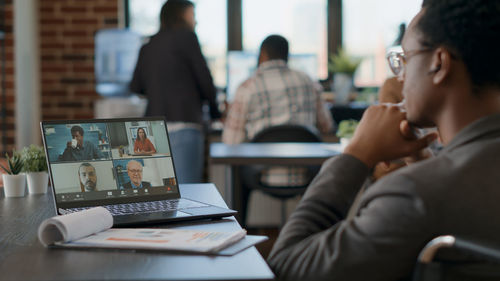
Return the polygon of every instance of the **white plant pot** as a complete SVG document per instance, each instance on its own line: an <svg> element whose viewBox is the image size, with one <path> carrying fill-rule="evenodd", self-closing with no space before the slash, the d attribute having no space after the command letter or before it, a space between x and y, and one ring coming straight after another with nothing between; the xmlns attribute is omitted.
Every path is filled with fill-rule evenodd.
<svg viewBox="0 0 500 281"><path fill-rule="evenodd" d="M347 104L349 101L350 94L353 89L353 76L349 74L343 73L335 73L334 75L333 86L333 90L335 94L335 104L341 104L339 105Z"/></svg>
<svg viewBox="0 0 500 281"><path fill-rule="evenodd" d="M42 194L47 192L48 180L48 173L44 171L42 172L31 172L27 174L28 189L30 194Z"/></svg>
<svg viewBox="0 0 500 281"><path fill-rule="evenodd" d="M4 188L5 197L22 197L25 195L26 183L26 178L24 174L12 175L6 174L2 174L3 178Z"/></svg>

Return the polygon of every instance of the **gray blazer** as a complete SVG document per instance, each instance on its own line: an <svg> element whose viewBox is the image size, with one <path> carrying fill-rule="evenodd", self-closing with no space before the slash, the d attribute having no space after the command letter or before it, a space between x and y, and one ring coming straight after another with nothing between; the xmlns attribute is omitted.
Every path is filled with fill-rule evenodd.
<svg viewBox="0 0 500 281"><path fill-rule="evenodd" d="M381 179L365 191L353 218L346 219L348 211L357 193L369 175L369 169L357 159L349 155L341 155L327 161L309 187L302 200L283 229L267 261L280 279L325 280L398 280L407 278L411 275L419 252L428 241L439 235L449 234L499 244L500 234L500 115L493 115L476 121L465 128L435 157L401 169Z"/></svg>

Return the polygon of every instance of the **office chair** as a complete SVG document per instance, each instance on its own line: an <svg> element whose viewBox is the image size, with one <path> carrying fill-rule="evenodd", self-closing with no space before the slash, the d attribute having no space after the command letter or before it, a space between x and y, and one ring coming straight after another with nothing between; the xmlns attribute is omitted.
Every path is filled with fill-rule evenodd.
<svg viewBox="0 0 500 281"><path fill-rule="evenodd" d="M242 200L241 221L242 225L246 225L246 220L249 197L252 190L259 190L281 201L281 226L286 222L286 200L295 197L304 193L309 183L318 172L321 166L307 166L307 180L306 184L298 186L267 186L260 181L262 172L270 167L263 165L253 165L251 166L244 166L240 168L240 172L242 187ZM316 128L297 125L286 124L266 128L260 132L250 141L255 143L262 142L321 142L322 140L319 133Z"/></svg>
<svg viewBox="0 0 500 281"><path fill-rule="evenodd" d="M448 235L444 236L440 236L432 240L421 250L413 276L413 281L449 281L454 280L467 281L471 280L478 281L496 281L500 280L500 249L498 246L492 247L488 245L467 240Z"/></svg>

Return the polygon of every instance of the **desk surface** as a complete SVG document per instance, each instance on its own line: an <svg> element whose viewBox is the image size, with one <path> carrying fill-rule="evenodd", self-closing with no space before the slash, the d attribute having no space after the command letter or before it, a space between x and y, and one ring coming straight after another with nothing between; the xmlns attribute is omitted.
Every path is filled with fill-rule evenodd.
<svg viewBox="0 0 500 281"><path fill-rule="evenodd" d="M127 250L88 250L66 249L46 249L38 241L36 231L42 220L55 215L51 194L35 195L30 195L20 198L4 198L3 189L0 190L0 279L4 280L102 280L106 279L117 280L174 280L269 279L274 278L273 274L254 246L232 257L172 254ZM227 207L213 184L186 184L179 187L183 197L198 200L202 200L215 205ZM173 227L187 229L203 229L221 231L233 231L241 228L233 217L232 217L220 220L208 220L165 225L160 227Z"/></svg>
<svg viewBox="0 0 500 281"><path fill-rule="evenodd" d="M321 165L327 159L342 153L341 145L337 143L245 143L234 145L227 145L223 143L212 143L210 146L210 160L212 164L241 165L261 164L274 165Z"/></svg>

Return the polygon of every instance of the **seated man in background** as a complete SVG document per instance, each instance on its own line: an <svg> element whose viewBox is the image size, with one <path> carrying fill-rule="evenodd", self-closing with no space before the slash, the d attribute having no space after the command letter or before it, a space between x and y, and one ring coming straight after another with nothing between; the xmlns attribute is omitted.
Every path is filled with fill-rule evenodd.
<svg viewBox="0 0 500 281"><path fill-rule="evenodd" d="M333 124L331 115L320 96L321 91L320 86L304 73L290 69L287 64L288 58L288 41L280 35L272 35L263 40L260 50L257 69L254 75L241 84L237 90L233 101L229 109L222 136L223 143L235 144L250 140L259 132L268 127L285 124L291 124L309 126L316 126L323 134L332 130ZM307 184L306 180L296 171L285 170L278 168L272 168L269 172L269 177L264 176L263 181L268 185L281 186L302 185ZM285 175L285 180L279 175Z"/></svg>
<svg viewBox="0 0 500 281"><path fill-rule="evenodd" d="M409 280L420 251L433 237L449 234L499 245L500 224L491 222L498 221L500 190L499 185L500 147L500 55L498 51L500 23L500 2L487 0L424 0L422 9L410 24L402 45L404 51L393 55L391 69L403 79L404 112L399 106L388 104L373 106L366 111L351 142L342 154L327 161L306 192L302 200L281 232L268 259L270 265L280 279L319 280ZM361 198L361 202L353 218L345 218L355 196L376 163L408 156L425 147L436 138L435 132L419 138L413 135L410 125L421 127L437 126L445 147L438 155L400 169L384 177L368 188Z"/></svg>
<svg viewBox="0 0 500 281"><path fill-rule="evenodd" d="M100 150L96 146L96 145L89 141L84 141L84 129L80 126L76 125L71 128L71 132L72 140L67 142L67 146L64 151L59 157L59 160L68 161L78 161L87 160L100 159L104 157Z"/></svg>

